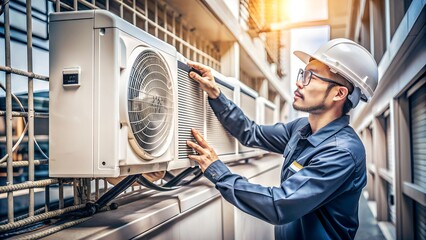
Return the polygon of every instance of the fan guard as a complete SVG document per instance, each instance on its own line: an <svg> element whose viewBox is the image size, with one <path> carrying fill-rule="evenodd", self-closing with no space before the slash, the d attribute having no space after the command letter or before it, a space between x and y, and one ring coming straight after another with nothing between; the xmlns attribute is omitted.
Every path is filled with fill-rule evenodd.
<svg viewBox="0 0 426 240"><path fill-rule="evenodd" d="M173 120L173 91L172 80L164 60L154 50L143 50L136 58L134 62L129 76L128 87L128 114L131 133L136 141L130 141L137 152L141 150L153 157L158 157L165 153L170 146L170 141L172 140Z"/></svg>

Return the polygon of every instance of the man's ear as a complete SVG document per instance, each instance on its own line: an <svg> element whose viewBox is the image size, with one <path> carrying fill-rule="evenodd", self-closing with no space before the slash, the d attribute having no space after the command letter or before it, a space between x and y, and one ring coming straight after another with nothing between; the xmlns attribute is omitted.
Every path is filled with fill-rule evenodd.
<svg viewBox="0 0 426 240"><path fill-rule="evenodd" d="M334 101L339 101L343 100L348 96L349 92L349 91L346 87L342 86L338 86L338 88L336 92L335 91L335 96L333 98Z"/></svg>

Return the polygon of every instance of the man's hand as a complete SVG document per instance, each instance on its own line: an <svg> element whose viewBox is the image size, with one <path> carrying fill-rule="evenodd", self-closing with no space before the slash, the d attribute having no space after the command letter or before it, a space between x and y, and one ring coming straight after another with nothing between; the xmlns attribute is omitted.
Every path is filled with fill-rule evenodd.
<svg viewBox="0 0 426 240"><path fill-rule="evenodd" d="M192 133L198 144L188 140L187 145L196 151L200 155L188 155L188 158L197 162L199 165L203 173L206 169L207 169L210 164L219 159L213 148L209 146L209 144L205 141L203 137L198 130L194 129L191 129Z"/></svg>
<svg viewBox="0 0 426 240"><path fill-rule="evenodd" d="M189 76L200 84L201 89L205 91L211 99L216 99L220 94L220 90L217 85L216 86L215 80L209 67L206 66L196 62L188 61L187 64L191 67L199 71L202 75L197 74L196 72L192 71L189 74Z"/></svg>

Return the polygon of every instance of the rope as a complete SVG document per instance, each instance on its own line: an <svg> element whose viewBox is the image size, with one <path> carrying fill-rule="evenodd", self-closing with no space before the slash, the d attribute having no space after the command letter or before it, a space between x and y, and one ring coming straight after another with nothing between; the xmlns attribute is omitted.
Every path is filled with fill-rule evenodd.
<svg viewBox="0 0 426 240"><path fill-rule="evenodd" d="M71 221L55 227L39 232L31 235L20 238L17 239L39 239L41 238L52 234L70 227L81 223L86 221L92 217L87 217L85 218L79 219Z"/></svg>
<svg viewBox="0 0 426 240"><path fill-rule="evenodd" d="M16 222L9 223L4 225L0 225L0 232L3 232L14 229L31 224L37 222L50 218L58 216L62 214L80 209L85 207L86 205L84 204L80 204L82 205L77 205L66 208L53 211L41 214L36 216L30 217L27 218Z"/></svg>
<svg viewBox="0 0 426 240"><path fill-rule="evenodd" d="M3 186L0 187L0 193L10 192L19 190L31 188L44 187L49 185L58 183L59 182L58 179L44 179L46 180L42 180L36 181L23 183L11 185Z"/></svg>
<svg viewBox="0 0 426 240"><path fill-rule="evenodd" d="M14 161L12 164L13 167L24 167L29 166L29 161ZM40 165L44 165L48 163L48 161L47 159L43 159L41 160L34 160L34 164L35 166ZM0 168L5 168L7 167L7 163L0 163Z"/></svg>

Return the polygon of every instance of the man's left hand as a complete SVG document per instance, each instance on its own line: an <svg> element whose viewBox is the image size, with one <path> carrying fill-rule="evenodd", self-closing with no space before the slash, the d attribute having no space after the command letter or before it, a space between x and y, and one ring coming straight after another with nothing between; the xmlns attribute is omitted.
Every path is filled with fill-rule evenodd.
<svg viewBox="0 0 426 240"><path fill-rule="evenodd" d="M218 157L214 150L205 140L199 131L195 129L192 129L191 131L194 137L198 144L188 140L187 145L196 151L199 155L188 155L188 158L197 162L199 165L203 173L210 165L210 164L218 160Z"/></svg>

